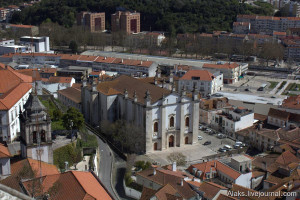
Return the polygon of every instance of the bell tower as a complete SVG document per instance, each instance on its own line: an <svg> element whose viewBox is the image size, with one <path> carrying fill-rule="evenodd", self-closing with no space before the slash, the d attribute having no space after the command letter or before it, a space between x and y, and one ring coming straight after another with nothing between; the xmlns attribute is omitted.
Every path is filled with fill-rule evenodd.
<svg viewBox="0 0 300 200"><path fill-rule="evenodd" d="M25 111L20 114L21 128L20 145L21 143L21 156L24 158L30 158L48 163L53 164L53 154L51 132L51 120L49 115L46 111L45 106L41 103L36 94L31 93L27 103L25 105Z"/></svg>

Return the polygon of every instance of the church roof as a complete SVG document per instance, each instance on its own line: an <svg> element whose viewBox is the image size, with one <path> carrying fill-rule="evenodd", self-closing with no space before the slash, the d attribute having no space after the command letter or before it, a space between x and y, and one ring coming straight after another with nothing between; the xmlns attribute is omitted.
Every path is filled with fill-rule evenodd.
<svg viewBox="0 0 300 200"><path fill-rule="evenodd" d="M99 83L97 87L97 90L102 93L108 96L113 95L121 94L124 95L124 91L127 90L129 99L133 99L134 97L134 93L136 93L138 102L142 104L146 103L144 99L146 91L150 92L151 99L151 103L155 103L156 102L164 96L162 95L168 96L171 92L171 91L145 82L135 78L129 76L123 75L122 75L111 81L107 81Z"/></svg>

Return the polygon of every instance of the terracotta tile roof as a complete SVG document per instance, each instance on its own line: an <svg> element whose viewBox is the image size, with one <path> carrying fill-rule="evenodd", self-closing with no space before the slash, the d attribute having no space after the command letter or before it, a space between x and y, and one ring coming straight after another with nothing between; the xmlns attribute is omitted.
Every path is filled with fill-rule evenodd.
<svg viewBox="0 0 300 200"><path fill-rule="evenodd" d="M177 65L179 66L174 66L174 69L186 71L192 70L192 66L184 65Z"/></svg>
<svg viewBox="0 0 300 200"><path fill-rule="evenodd" d="M156 192L157 191L146 187L143 187L143 188L140 200L150 200L150 198L154 196Z"/></svg>
<svg viewBox="0 0 300 200"><path fill-rule="evenodd" d="M289 117L289 112L287 112L285 111L272 108L270 108L268 115L268 116L282 120L287 121Z"/></svg>
<svg viewBox="0 0 300 200"><path fill-rule="evenodd" d="M71 83L71 82L73 78L71 77L63 77L55 76L51 76L48 81L50 83Z"/></svg>
<svg viewBox="0 0 300 200"><path fill-rule="evenodd" d="M81 103L81 89L79 89L72 87L67 88L62 90L59 90L58 93L64 96L69 99L78 104Z"/></svg>
<svg viewBox="0 0 300 200"><path fill-rule="evenodd" d="M39 177L40 173L39 172L39 161L28 158L23 160L15 161L11 161L11 175L5 179L1 180L0 183L19 191L21 191L21 189L19 185L19 181L22 179L32 178L35 177ZM41 161L42 175L43 176L56 174L60 173L59 172L55 165L52 165Z"/></svg>
<svg viewBox="0 0 300 200"><path fill-rule="evenodd" d="M286 151L282 153L276 160L276 162L280 164L281 165L286 166L290 164L291 163L296 162L300 162L300 159L290 152L290 151Z"/></svg>
<svg viewBox="0 0 300 200"><path fill-rule="evenodd" d="M202 182L199 188L197 189L200 191L204 193L204 198L208 199L212 199L215 198L216 195L222 190L227 190L227 188L211 182Z"/></svg>
<svg viewBox="0 0 300 200"><path fill-rule="evenodd" d="M111 200L112 198L103 186L94 176L91 172L69 171L61 174L51 175L44 176L42 180L42 186L43 190L39 195L46 193L50 193L50 199L53 200L67 199L82 200L100 200L104 199L107 200ZM28 191L32 191L31 186L34 182L34 180L23 181L23 187ZM54 192L52 194L51 189L54 187L56 187Z"/></svg>
<svg viewBox="0 0 300 200"><path fill-rule="evenodd" d="M200 187L201 183L196 181L185 181L188 183L191 185L192 185L196 187Z"/></svg>
<svg viewBox="0 0 300 200"><path fill-rule="evenodd" d="M11 156L11 155L8 149L8 147L1 143L0 144L0 158L12 157Z"/></svg>
<svg viewBox="0 0 300 200"><path fill-rule="evenodd" d="M94 61L99 57L97 56L83 55L81 55L78 59L78 61L87 61L92 62Z"/></svg>
<svg viewBox="0 0 300 200"><path fill-rule="evenodd" d="M40 71L37 69L23 69L15 71L17 72L24 75L29 76L33 79L30 80L32 81L30 82L39 81L41 80Z"/></svg>
<svg viewBox="0 0 300 200"><path fill-rule="evenodd" d="M30 84L21 82L18 85L11 89L1 95L0 96L0 110L8 110L18 102L32 87ZM6 75L8 73L2 73L4 72L0 70L0 86L5 83L2 83L6 81L10 82L9 81L6 77L2 77L2 75ZM13 81L12 81L13 83L15 82ZM10 86L7 87L10 88ZM1 88L4 89L4 87ZM2 78L4 79L1 79Z"/></svg>
<svg viewBox="0 0 300 200"><path fill-rule="evenodd" d="M129 76L123 75L122 75L111 81L107 81L99 83L97 87L97 90L102 93L109 96L111 95L124 94L125 89L127 89L128 93L128 97L133 100L134 91L136 92L138 101L139 103L144 104L145 102L144 98L145 96L146 91L149 90L151 98L152 103L156 102L164 96L162 95L167 95L171 93L172 92L168 90L151 84L146 83L138 79Z"/></svg>
<svg viewBox="0 0 300 200"><path fill-rule="evenodd" d="M283 109L284 108L295 109L300 109L300 95L296 96L291 96L284 100L282 104Z"/></svg>
<svg viewBox="0 0 300 200"><path fill-rule="evenodd" d="M62 54L61 57L62 60L78 60L78 58L82 55L68 54Z"/></svg>
<svg viewBox="0 0 300 200"><path fill-rule="evenodd" d="M279 146L283 151L289 151L293 154L296 154L296 151L293 149L292 149L290 145L286 144L283 144Z"/></svg>
<svg viewBox="0 0 300 200"><path fill-rule="evenodd" d="M148 169L137 173L137 176L140 176L156 183L162 186L165 186L166 184L170 184L178 193L180 195L185 199L188 199L192 197L196 196L195 192L193 191L187 182L183 180L183 186L181 186L181 180L189 176L183 172L177 171L175 172L168 170L160 168L156 168L156 172L155 176L153 173L153 169Z"/></svg>
<svg viewBox="0 0 300 200"><path fill-rule="evenodd" d="M273 32L273 35L286 36L286 32Z"/></svg>
<svg viewBox="0 0 300 200"><path fill-rule="evenodd" d="M203 68L207 68L222 69L234 69L240 66L236 63L232 63L218 64L211 64L205 63L203 66Z"/></svg>
<svg viewBox="0 0 300 200"><path fill-rule="evenodd" d="M176 199L181 200L179 199L183 199L180 195L178 198L178 193L176 189L169 184L166 184L166 185L158 190L155 194L155 196L156 196L158 200L168 200L170 199L169 195L174 196L177 194Z"/></svg>
<svg viewBox="0 0 300 200"><path fill-rule="evenodd" d="M112 63L115 59L116 58L108 57L103 57L99 56L95 61L95 62L106 63Z"/></svg>
<svg viewBox="0 0 300 200"><path fill-rule="evenodd" d="M15 24L11 24L8 26L12 27L23 28L30 28L35 27L31 25L27 25Z"/></svg>
<svg viewBox="0 0 300 200"><path fill-rule="evenodd" d="M206 70L189 70L184 76L179 79L180 80L192 80L194 76L195 77L198 77L200 81L211 81L215 78L213 74L210 72Z"/></svg>
<svg viewBox="0 0 300 200"><path fill-rule="evenodd" d="M53 74L57 72L57 69L55 68L41 68L40 71L40 73L52 73L50 74L54 73Z"/></svg>
<svg viewBox="0 0 300 200"><path fill-rule="evenodd" d="M267 115L257 114L259 113L254 113L254 119L261 121L263 121L267 120Z"/></svg>
<svg viewBox="0 0 300 200"><path fill-rule="evenodd" d="M200 177L201 179L205 180L206 178L206 173L209 173L211 169L213 173L214 172L218 172L219 171L225 174L234 179L237 179L241 174L237 171L221 162L217 160L212 160L214 161L210 161L196 164L192 165L188 168L188 171L192 174L194 173L193 170L195 168L198 170L196 171L201 171L202 173Z"/></svg>

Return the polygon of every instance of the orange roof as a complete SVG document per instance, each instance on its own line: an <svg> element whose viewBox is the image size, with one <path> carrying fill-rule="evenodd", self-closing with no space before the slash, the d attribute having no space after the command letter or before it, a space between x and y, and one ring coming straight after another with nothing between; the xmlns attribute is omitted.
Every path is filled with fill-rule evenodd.
<svg viewBox="0 0 300 200"><path fill-rule="evenodd" d="M293 154L289 151L287 151L283 152L276 160L276 163L280 164L284 166L286 166L294 162L300 162L300 159L298 158Z"/></svg>
<svg viewBox="0 0 300 200"><path fill-rule="evenodd" d="M282 106L282 107L292 109L300 109L300 95L296 96L291 96L284 100Z"/></svg>
<svg viewBox="0 0 300 200"><path fill-rule="evenodd" d="M273 36L274 35L286 36L286 32L273 32Z"/></svg>
<svg viewBox="0 0 300 200"><path fill-rule="evenodd" d="M25 25L15 24L11 24L8 26L12 27L23 28L31 28L35 26L29 25Z"/></svg>
<svg viewBox="0 0 300 200"><path fill-rule="evenodd" d="M82 55L77 59L80 61L88 61L92 62L96 60L98 56L83 55Z"/></svg>
<svg viewBox="0 0 300 200"><path fill-rule="evenodd" d="M50 83L71 83L73 77L63 77L55 76L51 76L48 81Z"/></svg>
<svg viewBox="0 0 300 200"><path fill-rule="evenodd" d="M56 73L57 71L57 69L55 68L41 68L40 71L40 73Z"/></svg>
<svg viewBox="0 0 300 200"><path fill-rule="evenodd" d="M61 59L68 60L78 60L78 59L80 56L81 55L69 54L62 54L61 57Z"/></svg>
<svg viewBox="0 0 300 200"><path fill-rule="evenodd" d="M11 157L11 155L8 149L4 144L0 143L0 158Z"/></svg>
<svg viewBox="0 0 300 200"><path fill-rule="evenodd" d="M204 193L204 198L208 199L212 199L218 194L220 190L227 190L227 188L217 184L210 182L203 182L198 189L200 191Z"/></svg>
<svg viewBox="0 0 300 200"><path fill-rule="evenodd" d="M213 74L210 72L206 70L189 70L184 76L179 79L182 80L191 80L195 77L199 77L200 79L198 80L203 81L211 81L215 78Z"/></svg>
<svg viewBox="0 0 300 200"><path fill-rule="evenodd" d="M32 85L27 83L24 83L22 79L21 78L17 76L17 74L10 70L6 69L0 69L0 110L8 110L18 102L32 87Z"/></svg>
<svg viewBox="0 0 300 200"><path fill-rule="evenodd" d="M22 191L20 186L19 183L20 179L26 179L35 177L39 177L39 161L28 158L27 159L23 159L15 162L13 160L11 163L11 175L8 177L0 181L0 183L19 191ZM43 162L41 162L42 174L42 176L52 175L54 174L58 174L59 172L55 165L53 165ZM29 172L28 168L29 169L31 170Z"/></svg>
<svg viewBox="0 0 300 200"><path fill-rule="evenodd" d="M234 179L237 179L241 174L237 171L233 169L219 161L215 160L212 161L210 161L196 164L192 165L188 168L188 170L190 173L194 173L193 170L195 168L198 170L196 171L201 171L202 173L200 177L201 179L205 180L206 178L206 173L209 173L211 169L213 172L217 172L219 171L225 174Z"/></svg>
<svg viewBox="0 0 300 200"><path fill-rule="evenodd" d="M44 193L50 193L51 199L62 199L95 200L112 200L112 198L106 190L101 183L91 172L73 171L69 171L61 174L49 175L42 177L42 189L43 189L40 193L35 195L40 195ZM32 180L24 181L23 184L24 188L31 194L32 186L34 182L34 179L30 179ZM55 185L59 185L53 194L51 189L56 186Z"/></svg>
<svg viewBox="0 0 300 200"><path fill-rule="evenodd" d="M203 68L208 68L223 69L233 69L238 67L239 65L237 63L233 63L217 64L211 64L205 63L203 66Z"/></svg>
<svg viewBox="0 0 300 200"><path fill-rule="evenodd" d="M20 69L22 70L18 70L15 72L31 77L31 82L38 81L42 80L41 79L40 75L40 71L37 69Z"/></svg>

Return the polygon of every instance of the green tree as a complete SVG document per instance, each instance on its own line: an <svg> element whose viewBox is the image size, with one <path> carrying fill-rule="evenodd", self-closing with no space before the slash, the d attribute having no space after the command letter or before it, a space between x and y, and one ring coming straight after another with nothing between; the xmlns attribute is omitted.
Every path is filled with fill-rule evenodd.
<svg viewBox="0 0 300 200"><path fill-rule="evenodd" d="M53 111L53 120L56 121L60 120L61 119L63 115L61 111L61 110L56 109L56 110Z"/></svg>
<svg viewBox="0 0 300 200"><path fill-rule="evenodd" d="M78 52L78 46L76 42L77 41L72 40L69 45L69 49L71 49L72 53L74 53Z"/></svg>
<svg viewBox="0 0 300 200"><path fill-rule="evenodd" d="M84 124L84 118L82 114L76 109L72 107L70 107L67 111L65 115L64 113L62 120L63 118L63 124L66 129L69 130L71 129L71 124L72 126L73 124L72 129L76 129L78 130L82 128Z"/></svg>

